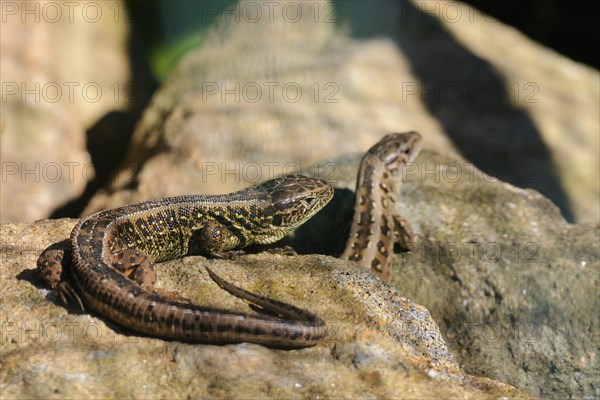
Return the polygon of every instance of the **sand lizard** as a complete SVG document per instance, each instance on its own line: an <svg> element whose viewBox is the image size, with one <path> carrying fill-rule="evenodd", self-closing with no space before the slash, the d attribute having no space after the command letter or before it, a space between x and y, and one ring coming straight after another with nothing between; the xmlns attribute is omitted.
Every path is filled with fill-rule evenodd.
<svg viewBox="0 0 600 400"><path fill-rule="evenodd" d="M272 180L251 188L227 195L213 196L184 196L144 202L97 213L80 221L71 233L71 257L66 256L62 250L46 249L38 259L38 268L51 287L57 288L63 301L74 300L83 309L83 303L122 325L152 336L204 343L227 343L252 342L274 347L300 348L314 345L327 334L325 324L319 317L297 307L248 292L225 281L207 268L209 275L219 286L264 311L287 319L206 308L168 298L174 295L152 288L156 279L153 263L201 253L217 257L227 256L253 243L273 243L292 231L320 210L333 197L333 188L324 181L297 176ZM420 150L421 136L415 132L388 135L370 149L362 159L357 180L354 220L345 250L341 257L369 268L384 281L389 281L393 259L393 245L395 240L405 247L411 247L413 236L409 224L395 210L395 200L400 174L406 163L412 161ZM77 291L62 277L62 264L72 257L71 273Z"/></svg>
<svg viewBox="0 0 600 400"><path fill-rule="evenodd" d="M389 282L394 258L394 242L398 242L403 248L409 249L413 246L414 238L410 224L397 212L395 203L399 184L402 178L402 172L406 164L414 159L420 151L422 139L419 133L413 131L404 133L395 133L387 135L365 153L361 162L356 184L354 216L349 237L344 251L340 258L353 261L364 267L368 268L384 282Z"/></svg>
<svg viewBox="0 0 600 400"><path fill-rule="evenodd" d="M191 195L147 201L97 213L81 220L72 231L70 239L71 252L68 258L63 250L45 249L37 263L42 276L51 287L58 289L61 299L66 302L67 298L77 303L82 310L85 305L121 325L150 336L200 343L230 343L249 342L284 348L300 348L314 345L327 334L324 321L311 313L291 305L248 292L225 281L207 268L210 276L219 286L269 315L252 315L232 311L206 308L178 299L178 295L153 288L156 277L153 264L193 254L203 254L215 257L225 257L253 243L266 244L275 242L294 230L321 209L333 197L333 188L326 181L298 176L270 180L256 186L226 195ZM64 279L62 266L67 264L71 257L70 274L74 287Z"/></svg>

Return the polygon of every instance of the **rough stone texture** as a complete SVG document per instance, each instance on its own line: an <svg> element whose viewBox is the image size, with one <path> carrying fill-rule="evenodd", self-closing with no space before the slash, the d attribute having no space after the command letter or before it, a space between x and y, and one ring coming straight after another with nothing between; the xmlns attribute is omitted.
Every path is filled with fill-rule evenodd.
<svg viewBox="0 0 600 400"><path fill-rule="evenodd" d="M334 202L291 240L301 252L334 255L339 249L351 214L353 185L359 157L346 157L334 163L324 163L339 154L363 151L389 131L416 129L424 133L426 147L408 177L399 204L421 238L416 252L399 255L393 281L398 292L383 286L351 265L323 256L280 259L274 256L248 256L234 262L215 262L224 276L243 286L318 311L335 329L335 341L299 352L278 352L251 345L197 346L136 337L95 316L69 314L55 303L33 270L38 255L47 245L67 237L74 221L2 226L2 273L0 389L3 397L172 397L174 392L183 397L234 397L241 391L244 397L358 397L357 393L378 397L428 398L520 396L507 386L439 367L428 367L428 339L439 344L437 335L412 342L405 318L414 317L402 295L428 308L464 371L507 382L541 398L599 398L599 368L598 225L570 225L563 220L555 206L538 193L497 182L451 154L460 151L470 160L489 156L492 161L510 158L507 180L523 166L534 165L532 184L552 195L564 188L563 197L552 197L560 206L570 206L577 221L598 221L598 172L589 166L598 165L598 74L532 43L509 27L485 21L472 9L476 19L468 24L417 18L425 23L408 25L409 35L387 39L353 40L335 31L332 24L236 24L217 29L205 46L190 54L156 97L136 130L126 167L116 179L89 207L87 211L170 194L225 192L254 182L248 162L256 162L263 181L292 161L304 166L318 161L318 175L339 183ZM403 83L431 82L445 85L458 75L464 84L479 73L485 74L481 82L492 85L536 83L538 103L506 101L478 105L476 101L439 103L424 96L403 97ZM202 98L202 83L297 82L307 94L316 81L322 92L327 81L339 84L338 103L315 102L304 97L300 102L221 102L219 94ZM194 296L199 285L211 295L193 298L206 303L218 297L226 306L245 307L216 288L198 266L201 258L161 266L161 284ZM3 150L16 136L8 134L12 128L38 119L30 117L29 103L9 104L2 111L2 162L11 160ZM3 207L31 205L39 196L2 183ZM50 134L43 141L56 152L66 145ZM535 132L537 136L510 136L516 132ZM435 69L446 64L457 66L441 72ZM3 64L6 58L3 23ZM271 171L268 162L280 162ZM385 15L393 20L393 8Z"/></svg>
<svg viewBox="0 0 600 400"><path fill-rule="evenodd" d="M500 398L529 398L526 394L498 381L468 375L458 369L429 313L422 307L402 297L391 286L383 285L367 271L328 256L302 256L286 257L272 254L248 255L232 261L212 261L199 257L191 257L158 265L159 286L177 290L201 304L249 311L244 303L220 290L208 277L202 266L208 264L222 276L248 289L311 309L327 321L330 334L324 342L316 347L297 351L272 350L256 345L245 344L224 346L196 345L139 337L97 316L71 314L56 302L56 293L47 290L36 273L35 263L41 249L67 236L76 220L56 220L25 224L5 224L1 226L2 266L1 336L0 349L2 364L0 382L3 398L32 398L129 397L154 398L176 397L279 398L305 397L346 398Z"/></svg>
<svg viewBox="0 0 600 400"><path fill-rule="evenodd" d="M408 170L397 204L419 237L417 247L413 252L399 255L391 283L401 294L425 306L437 321L459 363L468 372L507 382L542 398L597 398L600 394L599 377L600 309L600 226L596 224L567 224L555 205L535 191L519 189L484 174L465 161L425 149ZM315 251L327 254L341 252L348 226L330 221L348 221L352 214L352 195L348 190L339 189L332 202L313 223L323 229L301 228L294 240L300 243L312 240L321 244ZM337 185L341 188L353 188L359 156L338 161Z"/></svg>
<svg viewBox="0 0 600 400"><path fill-rule="evenodd" d="M157 94L137 128L120 174L93 199L83 214L150 198L196 192L211 193L235 190L301 166L317 167L318 161L365 150L389 131L417 130L425 134L426 146L453 154L460 153L488 173L521 187L532 187L550 197L570 221L600 222L600 173L590 165L598 165L600 95L597 71L559 56L508 27L456 2L436 2L432 16L410 2L380 2L367 10L364 2L340 3L340 14L346 13L356 37L361 29L352 25L353 19L374 23L370 30L386 37L356 39L341 31L328 17L333 8L325 2L320 4L320 17L315 24L314 3L296 3L303 6L299 22L284 21L281 11L253 23L234 14L214 29L201 47L189 53ZM302 97L294 102L295 88L300 88ZM321 175L327 178L331 171L324 167ZM270 15L266 6L262 15Z"/></svg>
<svg viewBox="0 0 600 400"><path fill-rule="evenodd" d="M319 5L322 17L315 23L313 2L292 2L302 7L301 19L293 23L283 20L281 12L274 13L273 23L266 19L250 24L242 17L239 22L223 23L215 28L201 47L187 55L155 96L132 137L132 145L118 177L91 201L84 214L149 198L197 192L214 193L236 190L282 173L291 172L343 154L364 151L387 132L415 129L430 133L426 139L431 146L452 149L435 120L427 115L420 101L407 101L403 89L405 82L414 82L407 63L390 40L355 41L338 32L335 24L326 17L332 9L326 2ZM300 88L301 98L295 102L295 88ZM261 93L254 102L257 86Z"/></svg>
<svg viewBox="0 0 600 400"><path fill-rule="evenodd" d="M455 21L449 18L441 19L443 26L468 50L493 66L506 85L508 99L528 115L540 137L539 147L547 147L549 155L548 160L540 160L540 152L534 149L526 150L531 156L518 159L520 169L514 168L510 174L523 174L524 187L533 187L550 197L562 208L569 203L572 209L570 216L577 222L600 223L600 169L593 167L600 164L600 76L597 70L571 60L530 40L517 30L481 14L467 6L457 3L462 9L462 16L472 13L475 23L466 18ZM524 125L509 121L489 118L489 123L499 125L501 130L512 129L517 133L508 136L502 146L511 151L510 140L522 145ZM547 181L548 174L545 169L552 167L566 194L564 204L558 201ZM500 144L489 129L489 125L481 124L487 138L479 143L487 143L492 148ZM467 128L461 115L455 115L457 131ZM498 174L492 167L491 172L504 180L511 179L507 174ZM474 151L482 151L476 145Z"/></svg>
<svg viewBox="0 0 600 400"><path fill-rule="evenodd" d="M2 106L0 120L2 175L2 190L0 194L0 221L31 221L49 216L57 207L81 195L87 183L94 178L94 168L86 149L85 132L99 117L112 110L125 108L123 88L129 76L126 53L126 27L122 20L125 9L121 1L93 3L90 7L80 3L36 2L3 2L1 33ZM114 17L117 10L121 11L120 17Z"/></svg>
<svg viewBox="0 0 600 400"><path fill-rule="evenodd" d="M437 2L420 10L424 3L374 1L338 3L340 17L331 17L332 6L323 1L316 24L314 3L304 3L299 22L281 20L282 12L250 24L246 18L216 26L202 47L189 54L157 95L136 130L128 155L114 179L100 163L123 145L113 134L124 125L120 119L109 119L113 125L104 127L104 152L92 165L84 147L84 130L106 111L130 106L128 93L120 92L115 102L115 88L125 89L126 73L124 51L124 8L122 2L104 4L100 24L80 20L64 23L69 14L66 6L52 2L50 7L62 7L63 17L55 24L29 16L21 23L22 3L16 2L16 14L6 13L7 23L2 24L3 105L0 128L2 132L2 221L29 221L47 216L78 194L94 175L94 166L100 170L98 182L111 180L87 207L86 213L139 200L191 192L212 193L237 189L273 175L344 154L363 151L386 132L413 129L427 133L428 146L452 153L458 152L490 174L521 187L532 187L549 197L571 222L600 222L600 176L595 167L599 162L599 72L571 61L532 42L513 29L488 18L457 2ZM83 101L78 89L73 102L68 101L66 82L99 84L103 92L99 102ZM11 94L7 82L33 87L40 82L40 102L32 101L33 95ZM53 93L48 83L57 83L63 89L61 102L51 103ZM297 87L303 92L300 101L292 102ZM92 193L85 193L80 200L82 209ZM354 19L371 26L354 27ZM338 28L349 22L348 32ZM262 92L254 102L257 86ZM375 31L379 37L364 38Z"/></svg>
<svg viewBox="0 0 600 400"><path fill-rule="evenodd" d="M200 266L207 261L224 277L244 287L315 311L327 321L333 333L322 346L298 352L280 352L249 345L217 347L181 344L134 336L99 317L68 315L42 283L34 270L38 254L48 245L67 237L75 220L41 221L32 225L2 225L2 358L4 363L1 387L22 396L60 389L56 397L86 393L102 396L159 396L173 390L192 395L235 396L240 387L240 397L349 396L366 393L374 397L423 398L525 396L495 382L465 375L451 368L455 358L465 372L506 382L541 398L594 398L598 396L599 288L598 225L568 225L553 204L535 191L518 189L481 173L461 160L425 149L409 169L397 203L419 236L415 252L397 254L392 283L399 291L379 282L357 266L326 256L338 253L349 227L353 202L352 191L359 155L338 161L337 190L332 202L287 241L300 252L326 255L290 258L269 254L249 255L233 261L208 261L198 256L159 265L159 284L166 289L176 289L198 302L246 310L246 305L222 292L210 281ZM143 369L128 368L136 379L105 386L101 383L114 379L116 366L128 365L141 364ZM73 322L75 338L52 342L54 326L66 331ZM427 311L410 300L426 306L443 333L454 357L448 356ZM52 325L44 340L38 340L44 323ZM40 362L49 381L36 379ZM260 374L262 383L252 386L251 371ZM80 337L96 335L99 328L99 340ZM71 360L80 360L83 365L75 367ZM49 365L46 354L55 357ZM261 360L261 368L250 367Z"/></svg>
<svg viewBox="0 0 600 400"><path fill-rule="evenodd" d="M414 254L404 258L402 267L394 277L393 284L404 295L428 307L442 328L467 371L506 381L545 398L598 396L600 325L599 317L600 227L596 224L569 225L552 203L535 191L518 189L501 182L486 184L486 177L476 173L473 183L463 180L455 183L443 177L443 172L453 160L439 155L420 170L431 170L437 162L441 173L439 182L426 177L416 190L410 190L401 200L409 220L417 222L415 230L423 239ZM446 200L437 204L429 200L438 196Z"/></svg>

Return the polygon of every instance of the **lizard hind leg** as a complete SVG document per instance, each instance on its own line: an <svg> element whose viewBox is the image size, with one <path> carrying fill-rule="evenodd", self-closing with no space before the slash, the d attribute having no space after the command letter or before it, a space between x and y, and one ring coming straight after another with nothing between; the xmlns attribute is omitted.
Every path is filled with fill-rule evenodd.
<svg viewBox="0 0 600 400"><path fill-rule="evenodd" d="M124 275L146 289L152 290L157 278L153 261L149 256L140 250L132 248L130 248L118 252L114 254L113 259L112 266Z"/></svg>
<svg viewBox="0 0 600 400"><path fill-rule="evenodd" d="M67 264L70 259L70 249L66 240L50 247L43 251L37 261L37 266L42 279L52 288L56 290L59 298L62 303L68 306L74 304L77 306L80 311L84 311L84 307L81 298L69 282L68 277L68 273L69 269Z"/></svg>
<svg viewBox="0 0 600 400"><path fill-rule="evenodd" d="M131 248L114 253L112 266L119 271L125 276L132 280L142 287L149 291L159 295L169 300L184 301L189 301L189 299L182 297L179 293L155 287L157 276L154 262L150 256L138 249Z"/></svg>

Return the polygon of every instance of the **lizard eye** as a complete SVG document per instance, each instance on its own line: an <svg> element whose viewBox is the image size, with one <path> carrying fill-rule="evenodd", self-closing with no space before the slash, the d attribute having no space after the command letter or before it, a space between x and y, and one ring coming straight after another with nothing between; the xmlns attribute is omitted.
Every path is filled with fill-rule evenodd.
<svg viewBox="0 0 600 400"><path fill-rule="evenodd" d="M383 162L387 165L389 165L397 161L397 156L398 156L396 152L391 152L388 154L384 155L383 160Z"/></svg>
<svg viewBox="0 0 600 400"><path fill-rule="evenodd" d="M307 197L306 199L305 197L305 201L309 206L311 205L315 202L316 198L314 197Z"/></svg>
<svg viewBox="0 0 600 400"><path fill-rule="evenodd" d="M280 215L275 215L272 220L272 225L277 226L281 226L282 224L282 216Z"/></svg>

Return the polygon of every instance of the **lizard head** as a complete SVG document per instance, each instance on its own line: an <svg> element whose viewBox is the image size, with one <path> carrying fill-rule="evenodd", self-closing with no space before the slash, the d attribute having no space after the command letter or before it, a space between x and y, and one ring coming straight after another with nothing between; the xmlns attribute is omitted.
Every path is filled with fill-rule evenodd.
<svg viewBox="0 0 600 400"><path fill-rule="evenodd" d="M421 147L422 137L419 133L413 131L409 132L388 134L365 154L365 157L376 157L385 164L387 170L391 171L394 175L399 173L405 163L412 162L419 152Z"/></svg>
<svg viewBox="0 0 600 400"><path fill-rule="evenodd" d="M270 198L270 204L267 209L265 214L270 216L269 221L273 227L280 228L291 231L303 224L320 210L332 199L334 192L333 187L325 181L320 179L310 178L300 175L295 175L270 180L259 185L259 188L266 191Z"/></svg>

